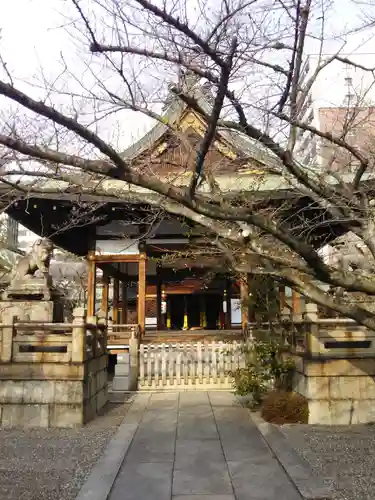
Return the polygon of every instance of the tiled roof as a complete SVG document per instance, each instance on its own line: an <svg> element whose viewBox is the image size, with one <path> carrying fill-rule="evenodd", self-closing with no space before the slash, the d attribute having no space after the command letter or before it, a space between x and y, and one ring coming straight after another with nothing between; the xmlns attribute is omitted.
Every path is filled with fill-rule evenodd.
<svg viewBox="0 0 375 500"><path fill-rule="evenodd" d="M277 157L258 141L250 138L244 134L236 130L225 128L218 128L219 135L232 146L235 152L241 156L275 167L279 164ZM184 93L196 99L198 105L206 113L210 115L212 111L212 95L205 85L202 85L197 77L187 74L182 80L182 89ZM122 156L127 159L135 158L144 152L159 140L168 129L168 127L159 121L148 133L123 152ZM171 93L167 100L168 104L163 117L163 121L171 126L177 125L183 113L187 108L186 104L174 94Z"/></svg>

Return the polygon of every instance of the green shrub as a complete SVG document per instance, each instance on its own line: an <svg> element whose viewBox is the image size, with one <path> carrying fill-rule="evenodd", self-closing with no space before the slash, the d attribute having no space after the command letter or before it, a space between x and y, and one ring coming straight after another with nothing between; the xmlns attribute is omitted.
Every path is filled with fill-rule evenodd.
<svg viewBox="0 0 375 500"><path fill-rule="evenodd" d="M277 390L271 392L264 397L261 407L261 415L263 419L269 422L277 424L296 423L307 424L309 415L308 402L306 398L294 392L278 391Z"/></svg>
<svg viewBox="0 0 375 500"><path fill-rule="evenodd" d="M282 355L282 348L276 341L254 341L241 347L240 350L245 359L245 366L237 369L230 373L233 378L235 393L241 396L252 394L254 404L260 404L265 393L277 387L287 388L286 385L294 368L294 363L292 359L288 358L284 359Z"/></svg>

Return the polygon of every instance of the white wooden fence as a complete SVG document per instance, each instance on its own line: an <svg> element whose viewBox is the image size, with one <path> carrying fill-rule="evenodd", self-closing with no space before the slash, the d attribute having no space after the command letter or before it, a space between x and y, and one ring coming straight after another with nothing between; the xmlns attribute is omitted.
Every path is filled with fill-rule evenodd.
<svg viewBox="0 0 375 500"><path fill-rule="evenodd" d="M204 389L229 389L233 387L232 380L228 373L243 365L243 356L240 351L241 343L234 341L230 343L218 342L187 344L189 343L152 345L152 344L140 345L139 354L139 375L138 386L139 390L162 390L169 389L173 390Z"/></svg>

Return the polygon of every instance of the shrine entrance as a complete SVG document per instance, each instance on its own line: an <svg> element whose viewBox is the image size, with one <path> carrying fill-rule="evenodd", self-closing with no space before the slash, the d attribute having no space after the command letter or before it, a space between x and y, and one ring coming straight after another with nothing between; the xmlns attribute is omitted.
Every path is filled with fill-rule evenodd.
<svg viewBox="0 0 375 500"><path fill-rule="evenodd" d="M223 294L202 294L196 293L194 294L179 294L167 295L166 305L167 311L167 329L176 330L197 330L202 329L215 330L223 327Z"/></svg>

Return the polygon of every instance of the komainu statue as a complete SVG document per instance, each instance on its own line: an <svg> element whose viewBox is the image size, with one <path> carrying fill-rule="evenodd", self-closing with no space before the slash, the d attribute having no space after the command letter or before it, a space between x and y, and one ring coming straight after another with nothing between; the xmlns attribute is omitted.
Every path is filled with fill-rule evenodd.
<svg viewBox="0 0 375 500"><path fill-rule="evenodd" d="M46 276L49 272L50 263L53 252L53 246L52 242L45 238L35 241L29 253L21 258L17 263L11 274L11 286L15 283L29 278Z"/></svg>

